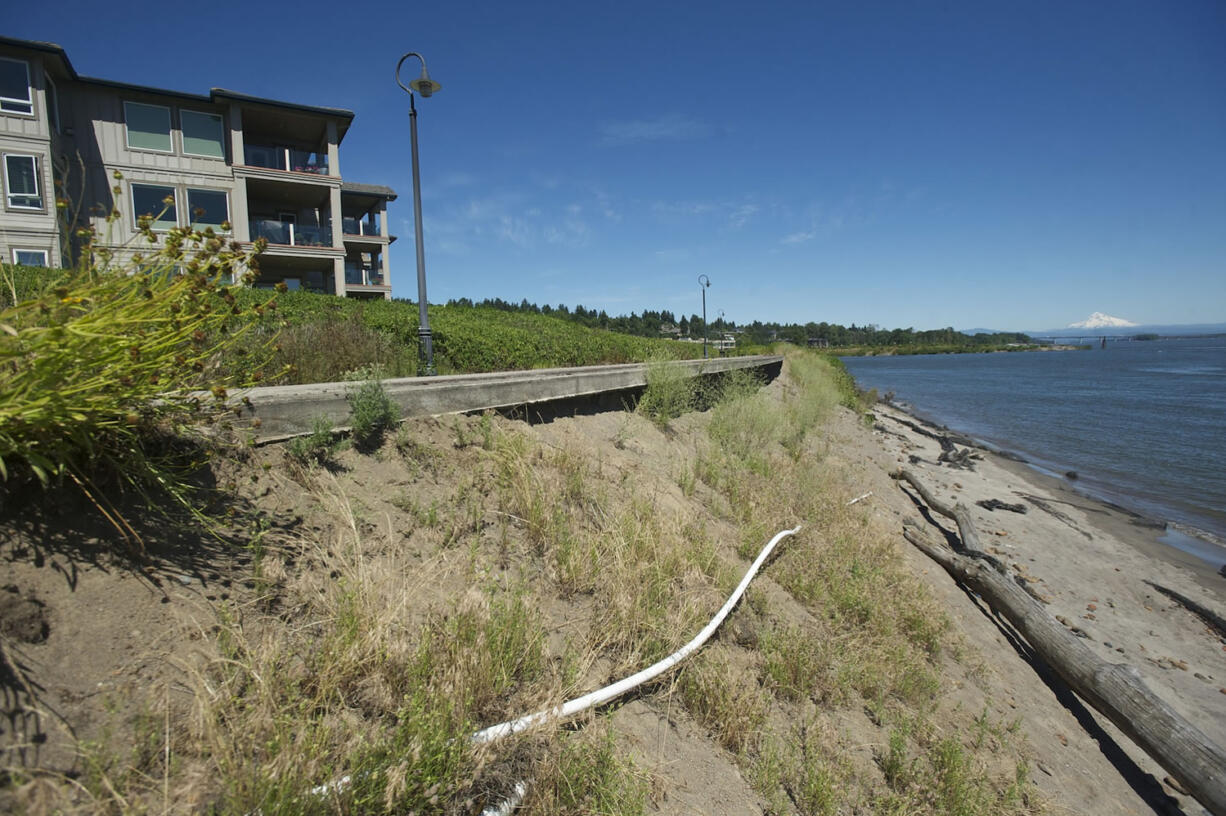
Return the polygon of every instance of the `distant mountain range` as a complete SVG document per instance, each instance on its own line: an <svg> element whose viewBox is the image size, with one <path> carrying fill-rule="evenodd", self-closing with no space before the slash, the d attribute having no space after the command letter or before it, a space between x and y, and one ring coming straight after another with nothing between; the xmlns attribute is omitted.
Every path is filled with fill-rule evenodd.
<svg viewBox="0 0 1226 816"><path fill-rule="evenodd" d="M1138 324L1122 318L1115 317L1099 312L1094 312L1085 321L1077 322L1071 324L1067 327L1073 329L1091 329L1136 327Z"/></svg>
<svg viewBox="0 0 1226 816"><path fill-rule="evenodd" d="M1121 320L1097 313L1089 319L1067 327L1043 330L1025 330L1025 334L1042 338L1069 338L1097 336L1117 337L1144 334L1155 334L1161 336L1182 336L1226 333L1226 323L1198 324L1134 324L1124 320L1121 324L1105 324L1100 320L1097 325L1085 325L1094 323L1094 317L1105 317L1111 320ZM968 335L984 333L990 334L1004 330L995 329L976 328L961 331Z"/></svg>

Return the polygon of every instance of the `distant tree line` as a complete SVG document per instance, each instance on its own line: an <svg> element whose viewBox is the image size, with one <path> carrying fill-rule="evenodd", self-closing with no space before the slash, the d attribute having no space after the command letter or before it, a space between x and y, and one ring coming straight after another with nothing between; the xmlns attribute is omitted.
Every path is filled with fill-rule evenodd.
<svg viewBox="0 0 1226 816"><path fill-rule="evenodd" d="M786 341L802 346L812 342L833 347L933 346L950 347L997 346L1016 343L1025 344L1033 342L1027 334L1006 332L968 336L950 327L919 332L911 328L884 329L872 324L864 326L811 322L800 324L765 323L758 321L738 326L735 322L718 318L709 322L708 335L713 338L727 332L736 332L739 344L765 344L776 341ZM675 336L697 338L703 337L704 321L698 314L677 316L669 310L632 312L628 315L609 316L605 310L588 309L581 304L569 309L566 305L534 304L523 298L518 304L498 298L487 298L476 302L466 297L447 301L448 306L485 307L507 312L520 312L549 315L569 320L591 328L600 328L641 337Z"/></svg>

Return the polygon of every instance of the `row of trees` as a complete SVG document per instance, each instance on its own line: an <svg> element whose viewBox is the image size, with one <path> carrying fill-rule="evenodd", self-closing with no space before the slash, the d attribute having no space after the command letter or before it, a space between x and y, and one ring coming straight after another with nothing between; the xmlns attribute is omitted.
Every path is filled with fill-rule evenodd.
<svg viewBox="0 0 1226 816"><path fill-rule="evenodd" d="M921 331L910 328L884 329L872 324L861 326L816 322L785 324L759 321L739 326L734 322L720 318L709 322L708 336L716 337L725 332L737 332L740 344L764 344L780 340L802 345L814 342L833 347L872 346L934 346L953 347L997 345L1032 342L1028 336L1020 333L998 333L969 336L950 327ZM489 298L476 302L467 297L448 301L447 306L486 307L508 312L521 312L557 316L589 327L646 337L658 337L668 333L666 327L676 327L682 337L701 338L705 327L702 317L696 314L679 317L669 310L632 312L628 315L609 316L605 310L589 309L580 304L571 309L565 305L536 304L524 299L517 304L498 298Z"/></svg>
<svg viewBox="0 0 1226 816"><path fill-rule="evenodd" d="M517 304L498 298L488 298L475 302L469 298L448 300L447 306L487 307L509 312L519 312L551 315L564 318L591 328L600 328L642 337L657 337L674 332L665 332L666 327L675 327L683 337L702 337L704 322L699 315L679 316L667 309L659 311L645 310L640 314L632 312L628 315L609 316L605 310L589 309L580 304L571 309L563 303L553 306L549 304L539 305L523 300ZM709 330L712 335L736 328L733 323L718 319L710 323Z"/></svg>

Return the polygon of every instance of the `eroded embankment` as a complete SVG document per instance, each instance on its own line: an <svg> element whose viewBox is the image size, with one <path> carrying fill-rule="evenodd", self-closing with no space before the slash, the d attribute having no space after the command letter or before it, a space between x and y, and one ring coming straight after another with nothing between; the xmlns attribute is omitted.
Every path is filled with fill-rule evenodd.
<svg viewBox="0 0 1226 816"><path fill-rule="evenodd" d="M475 812L529 779L524 813L1022 813L1038 811L1045 796L1076 810L1094 810L1095 789L1037 770L1052 764L1028 746L1026 717L1044 708L1043 685L968 600L901 540L898 521L915 510L887 477L887 458L821 358L800 354L763 390L734 380L716 407L659 423L626 411L569 418L533 426L493 416L412 420L372 454L348 449L309 466L275 445L216 466L217 481L233 490L247 548L236 553L186 538L151 547L159 567L138 572L102 557L88 533L50 549L31 538L51 528L23 522L7 528L12 594L41 605L51 629L41 642L5 640L9 658L6 804L31 809L257 812ZM466 740L477 728L557 704L637 670L689 640L719 607L761 547L778 529L805 526L784 544L715 639L671 676L570 725L541 728L483 747ZM1080 766L1104 791L1120 787L1109 761ZM1140 801L1123 788L1101 813Z"/></svg>

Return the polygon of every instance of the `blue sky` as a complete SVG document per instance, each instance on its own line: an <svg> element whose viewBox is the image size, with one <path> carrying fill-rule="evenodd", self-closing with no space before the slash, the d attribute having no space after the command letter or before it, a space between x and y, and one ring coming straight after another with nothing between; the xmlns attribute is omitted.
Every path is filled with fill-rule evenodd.
<svg viewBox="0 0 1226 816"><path fill-rule="evenodd" d="M708 312L737 320L1039 329L1063 326L1098 310L1141 323L1226 322L1226 6L1219 2L665 2L365 3L344 6L300 1L289 4L217 3L99 14L97 3L21 4L5 12L4 35L59 42L81 74L200 93L213 86L357 113L340 155L346 179L391 185L401 196L392 206L394 294L416 298L407 101L391 75L402 52L421 51L443 90L418 104L430 299L500 297L607 309L611 313L659 309L700 312L698 274L709 275Z"/></svg>

